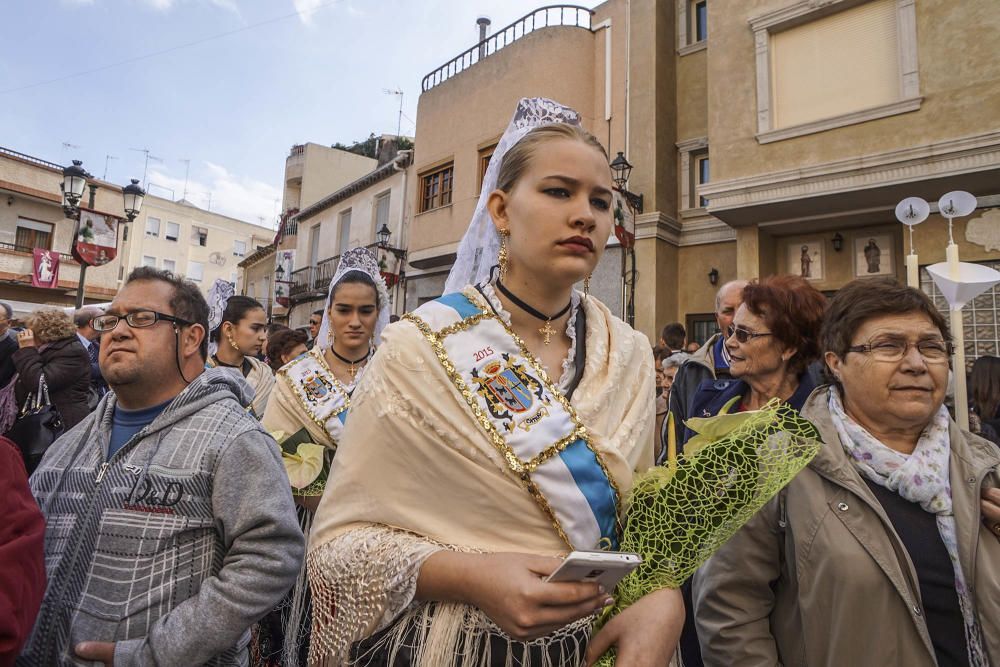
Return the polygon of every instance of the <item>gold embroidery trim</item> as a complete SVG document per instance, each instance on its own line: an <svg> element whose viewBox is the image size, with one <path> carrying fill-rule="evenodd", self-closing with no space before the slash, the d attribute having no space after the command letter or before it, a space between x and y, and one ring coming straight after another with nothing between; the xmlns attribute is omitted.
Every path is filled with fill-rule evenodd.
<svg viewBox="0 0 1000 667"><path fill-rule="evenodd" d="M565 532L547 500L535 484L530 478L530 472L525 465L516 455L479 405L475 393L470 390L448 356L442 341L426 322L412 313L406 313L402 319L412 322L417 327L428 342L449 378L463 397L494 447L503 457L511 471L515 473L526 489L549 519L561 539L573 550L574 546Z"/></svg>
<svg viewBox="0 0 1000 667"><path fill-rule="evenodd" d="M325 433L332 443L332 450L336 450L338 443L328 429L325 421L316 416L310 408L309 401L301 390L300 384L288 375L289 370L294 366L310 359L317 362L321 370L327 374L332 381L334 389L343 397L343 405L329 413L328 420L336 418L343 412L351 408L350 395L332 372L322 356L322 350L316 353L318 348L314 347L309 353L294 360L279 370L278 374L292 390L302 408L313 422Z"/></svg>
<svg viewBox="0 0 1000 667"><path fill-rule="evenodd" d="M621 532L621 491L609 471L602 453L593 445L586 427L564 395L554 387L540 363L528 349L521 338L501 319L495 316L490 308L483 305L476 294L468 290L462 293L482 312L443 328L437 334L420 318L410 312L401 318L414 323L428 341L449 377L462 395L499 453L503 456L511 470L520 478L529 492L547 515L560 536L570 547L574 548L544 495L529 477L540 465L558 454L578 439L582 439L593 454L615 495L616 515L619 533ZM550 394L559 401L576 427L571 433L545 449L526 463L520 460L479 405L474 392L470 391L444 349L443 340L447 336L464 331L487 319L495 319L513 340L524 358L536 372Z"/></svg>

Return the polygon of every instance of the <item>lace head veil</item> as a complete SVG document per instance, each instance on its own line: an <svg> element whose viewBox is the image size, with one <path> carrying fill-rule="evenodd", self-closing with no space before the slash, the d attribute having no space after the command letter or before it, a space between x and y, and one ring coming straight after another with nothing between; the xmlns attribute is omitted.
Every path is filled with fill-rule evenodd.
<svg viewBox="0 0 1000 667"><path fill-rule="evenodd" d="M458 248L456 260L446 281L445 294L457 292L469 285L480 284L488 279L500 246L499 235L486 208L489 195L496 189L500 167L507 151L520 141L528 132L537 127L561 123L580 125L580 115L574 110L547 98L521 98L512 119L498 143L484 175L482 188L471 223Z"/></svg>
<svg viewBox="0 0 1000 667"><path fill-rule="evenodd" d="M319 346L324 347L329 346L331 326L329 316L329 311L334 291L338 283L348 274L354 272L365 274L375 283L379 304L378 315L373 336L376 345L380 344L382 332L389 321L390 312L389 295L387 287L381 275L376 256L366 248L360 247L349 250L342 254L336 271L330 283L324 309L322 322L316 339Z"/></svg>
<svg viewBox="0 0 1000 667"><path fill-rule="evenodd" d="M235 288L234 284L220 278L215 280L209 290L207 300L209 308L209 314L208 321L209 329L206 335L210 336L211 332L216 330L221 325L225 309L226 309L228 302L235 292ZM210 356L216 353L218 345L215 341L210 341L209 346L209 352Z"/></svg>

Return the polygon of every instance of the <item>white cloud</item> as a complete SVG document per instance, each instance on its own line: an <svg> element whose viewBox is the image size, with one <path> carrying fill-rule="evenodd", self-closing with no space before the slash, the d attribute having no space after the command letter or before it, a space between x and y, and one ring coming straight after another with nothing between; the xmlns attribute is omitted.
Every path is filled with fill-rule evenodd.
<svg viewBox="0 0 1000 667"><path fill-rule="evenodd" d="M294 6L302 22L307 25L311 24L313 12L324 4L324 0L294 0Z"/></svg>
<svg viewBox="0 0 1000 667"><path fill-rule="evenodd" d="M187 201L201 208L209 209L209 193L211 197L210 210L248 222L275 228L275 199L281 200L282 192L270 184L233 174L223 166L210 162L205 162L204 176L198 179L190 178L187 183ZM173 190L176 199L180 199L184 190L184 179L159 170L151 170L149 174L150 194L169 197L169 193L162 188Z"/></svg>

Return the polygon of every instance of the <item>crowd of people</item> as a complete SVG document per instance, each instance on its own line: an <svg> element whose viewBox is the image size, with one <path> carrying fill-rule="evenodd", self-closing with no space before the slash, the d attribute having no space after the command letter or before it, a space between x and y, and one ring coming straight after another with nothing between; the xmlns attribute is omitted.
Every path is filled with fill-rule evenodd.
<svg viewBox="0 0 1000 667"><path fill-rule="evenodd" d="M606 152L570 108L538 98L521 101L485 172L480 198L442 296L390 324L391 302L375 256L363 247L343 252L322 308L310 314L308 332L270 324L261 304L218 281L206 299L192 282L145 266L132 272L106 310L40 311L16 328L10 307L0 304L0 472L5 490L0 527L0 665L438 665L571 666L594 664L612 648L621 667L678 665L987 666L1000 661L1000 359L980 357L969 378L973 432L958 429L948 405L951 346L948 325L924 293L881 277L848 283L829 300L804 278L782 275L726 283L715 296L716 335L692 342L679 322L664 326L656 348L587 291L613 226L614 190ZM614 592L590 581L547 581L571 550L617 550L635 476L684 454L690 419L758 409L777 399L813 424L822 441L817 456L678 588L652 590L595 630L594 617L614 602Z"/></svg>

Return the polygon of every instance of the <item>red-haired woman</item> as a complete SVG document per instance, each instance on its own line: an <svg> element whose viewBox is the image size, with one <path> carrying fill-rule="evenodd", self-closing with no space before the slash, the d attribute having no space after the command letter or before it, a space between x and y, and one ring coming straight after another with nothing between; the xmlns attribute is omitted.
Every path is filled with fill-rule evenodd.
<svg viewBox="0 0 1000 667"><path fill-rule="evenodd" d="M769 277L749 283L743 290L743 300L726 335L725 345L731 356L730 369L733 379L704 381L693 398L690 417L707 417L717 415L732 399L740 399L730 411L758 409L775 397L799 411L817 384L808 371L808 366L819 358L819 335L826 307L826 298L800 276L783 275ZM681 654L686 665L702 665L700 651L694 627L689 583L683 589L688 617L681 640ZM685 441L693 436L693 431L685 429Z"/></svg>
<svg viewBox="0 0 1000 667"><path fill-rule="evenodd" d="M756 410L773 398L779 398L798 410L816 385L808 372L808 366L819 358L818 337L826 306L826 298L804 279L798 276L782 275L769 277L750 283L744 288L743 300L726 335L725 344L731 356L731 372L734 379L704 382L695 396L689 417L715 416L733 398L740 397L736 410Z"/></svg>

